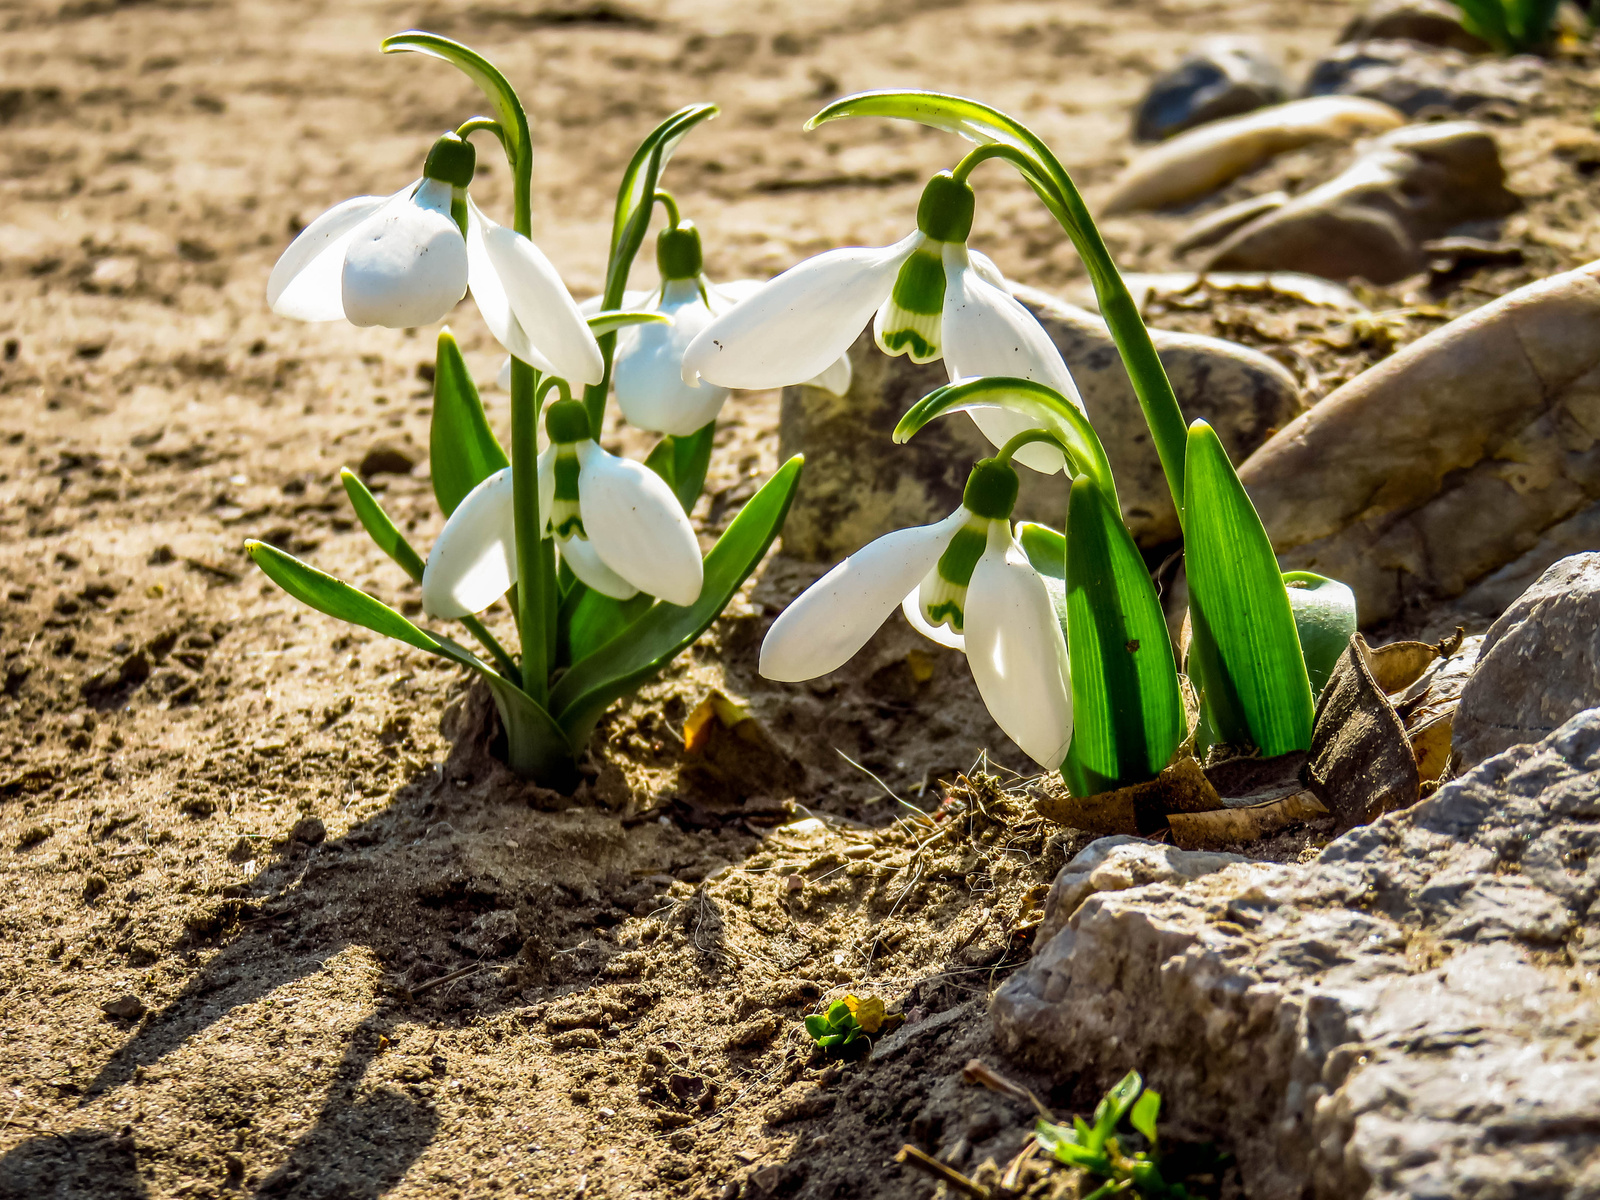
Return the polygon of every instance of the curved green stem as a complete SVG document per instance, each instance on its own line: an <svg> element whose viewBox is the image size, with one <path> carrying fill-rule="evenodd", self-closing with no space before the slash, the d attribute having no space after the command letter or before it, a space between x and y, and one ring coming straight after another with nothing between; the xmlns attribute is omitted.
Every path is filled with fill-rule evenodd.
<svg viewBox="0 0 1600 1200"><path fill-rule="evenodd" d="M1020 172L1027 174L1034 164L1023 151L1016 147L1005 143L992 142L978 146L963 157L952 171L952 178L958 182L966 182L974 169L982 163L991 159L998 158L1011 162Z"/></svg>
<svg viewBox="0 0 1600 1200"><path fill-rule="evenodd" d="M1042 429L1028 429L1014 436L1003 445L994 457L998 462L1008 464L1015 453L1026 445L1038 443L1050 444L1060 450L1067 459L1070 467L1075 466L1075 457L1067 446L1052 432ZM1077 470L1071 470L1073 475L1083 473Z"/></svg>
<svg viewBox="0 0 1600 1200"><path fill-rule="evenodd" d="M1000 406L1023 413L1039 421L1045 428L1027 433L1043 433L1060 444L1075 472L1089 476L1115 504L1116 492L1109 461L1093 426L1077 407L1049 386L1021 378L983 377L941 387L917 402L901 419L893 433L895 443L903 443L934 418L975 407Z"/></svg>
<svg viewBox="0 0 1600 1200"><path fill-rule="evenodd" d="M808 122L808 129L838 118L868 116L909 120L961 135L979 144L986 153L963 164L969 172L988 157L1003 158L1018 169L1072 241L1091 278L1102 314L1122 357L1153 438L1181 522L1184 518L1184 457L1187 445L1187 425L1144 322L1074 182L1046 144L1024 125L996 109L962 97L910 90L860 93L831 103Z"/></svg>
<svg viewBox="0 0 1600 1200"><path fill-rule="evenodd" d="M458 126L456 132L457 136L466 141L473 133L485 131L493 133L509 156L506 130L500 122L491 118L476 116Z"/></svg>
<svg viewBox="0 0 1600 1200"><path fill-rule="evenodd" d="M543 546L544 514L540 513L537 455L537 431L540 408L537 372L529 365L513 357L511 403L512 472L518 570L516 605L521 646L523 691L542 706L548 698L549 652L549 632L555 612L546 610L547 584L546 558Z"/></svg>
<svg viewBox="0 0 1600 1200"><path fill-rule="evenodd" d="M667 213L669 229L677 229L681 221L681 214L674 197L665 190L657 189L654 196L654 201L665 209Z"/></svg>

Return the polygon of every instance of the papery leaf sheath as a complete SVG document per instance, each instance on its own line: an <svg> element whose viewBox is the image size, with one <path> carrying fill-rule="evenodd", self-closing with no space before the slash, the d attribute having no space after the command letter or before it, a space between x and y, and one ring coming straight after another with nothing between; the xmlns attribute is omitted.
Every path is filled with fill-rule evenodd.
<svg viewBox="0 0 1600 1200"><path fill-rule="evenodd" d="M1220 667L1232 687L1254 743L1269 757L1310 748L1313 706L1310 686L1287 591L1264 528L1214 430L1201 420L1190 427L1186 469L1186 567L1192 607L1198 612L1215 645ZM1210 677L1198 680L1203 688L1218 686Z"/></svg>

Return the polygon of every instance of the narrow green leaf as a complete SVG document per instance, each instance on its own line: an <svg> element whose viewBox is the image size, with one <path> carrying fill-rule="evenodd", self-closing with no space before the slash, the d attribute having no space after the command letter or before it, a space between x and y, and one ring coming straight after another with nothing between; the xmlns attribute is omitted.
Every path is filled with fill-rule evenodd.
<svg viewBox="0 0 1600 1200"><path fill-rule="evenodd" d="M605 293L608 309L616 309L626 284L626 274L647 230L661 173L679 143L695 125L716 115L719 110L714 104L696 104L679 109L657 126L640 144L623 175L614 212L610 255Z"/></svg>
<svg viewBox="0 0 1600 1200"><path fill-rule="evenodd" d="M438 337L434 387L434 400L430 432L430 471L435 498L447 518L475 486L510 463L489 424L476 387L455 339L447 328Z"/></svg>
<svg viewBox="0 0 1600 1200"><path fill-rule="evenodd" d="M1295 571L1283 575L1295 621L1313 697L1319 696L1333 669L1358 627L1355 595L1349 587L1340 582L1311 572Z"/></svg>
<svg viewBox="0 0 1600 1200"><path fill-rule="evenodd" d="M429 634L380 601L264 542L246 541L246 549L257 565L287 593L321 613L368 629L469 668L486 681L496 701L508 737L509 765L520 775L554 786L571 766L572 750L566 736L546 710L464 647L444 636Z"/></svg>
<svg viewBox="0 0 1600 1200"><path fill-rule="evenodd" d="M1129 1114L1129 1124L1141 1134L1154 1146L1158 1142L1157 1125L1161 1103L1161 1095L1153 1090L1145 1090L1134 1104Z"/></svg>
<svg viewBox="0 0 1600 1200"><path fill-rule="evenodd" d="M1115 487L1109 462L1101 442L1087 418L1077 406L1048 386L1021 378L985 377L940 387L917 402L899 421L892 436L896 444L904 444L934 418L975 408L998 407L1025 414L1053 433L1067 450L1074 474L1087 474L1114 498Z"/></svg>
<svg viewBox="0 0 1600 1200"><path fill-rule="evenodd" d="M594 591L580 583L575 583L563 599L558 620L559 635L555 661L560 665L568 665L588 657L631 625L652 605L652 598L642 593L626 601L617 600Z"/></svg>
<svg viewBox="0 0 1600 1200"><path fill-rule="evenodd" d="M341 480L358 518L375 543L414 580L421 581L425 563L404 537L360 478L348 468L341 468Z"/></svg>
<svg viewBox="0 0 1600 1200"><path fill-rule="evenodd" d="M1216 434L1203 420L1190 426L1186 471L1187 491L1186 566L1192 606L1214 640L1220 667L1235 691L1254 743L1269 757L1309 748L1313 708L1311 690L1287 591L1264 528ZM1202 682L1212 688L1218 682L1208 675Z"/></svg>
<svg viewBox="0 0 1600 1200"><path fill-rule="evenodd" d="M249 539L244 546L257 565L288 594L324 614L368 629L427 652L438 654L443 652L440 642L393 609L367 594L303 562L267 543Z"/></svg>
<svg viewBox="0 0 1600 1200"><path fill-rule="evenodd" d="M635 689L694 641L713 622L762 559L781 528L797 487L804 458L795 456L782 466L741 510L705 559L703 588L694 605L683 607L657 602L628 629L570 669L551 692L551 706L574 746L585 744L593 727L611 703Z"/></svg>
<svg viewBox="0 0 1600 1200"><path fill-rule="evenodd" d="M686 514L691 513L700 495L711 456L715 432L714 420L688 436L666 436L652 451L645 462L671 486Z"/></svg>
<svg viewBox="0 0 1600 1200"><path fill-rule="evenodd" d="M469 77L489 99L499 121L511 143L508 148L513 157L526 162L532 157L526 116L516 92L498 69L479 53L462 44L435 34L414 30L387 37L381 44L382 53L416 52L450 63Z"/></svg>
<svg viewBox="0 0 1600 1200"><path fill-rule="evenodd" d="M1095 1111L1093 1132L1100 1146L1115 1133L1117 1127L1133 1106L1143 1087L1142 1079L1137 1071L1130 1071L1102 1098Z"/></svg>
<svg viewBox="0 0 1600 1200"><path fill-rule="evenodd" d="M1169 762L1187 730L1172 645L1158 596L1143 561L1114 504L1085 474L1074 481L1067 525L1066 586L1074 710L1074 755L1093 793L1127 786L1153 779Z"/></svg>
<svg viewBox="0 0 1600 1200"><path fill-rule="evenodd" d="M587 317L587 323L592 334L597 338L630 326L649 324L672 324L674 319L668 314L651 310L615 310L600 312Z"/></svg>

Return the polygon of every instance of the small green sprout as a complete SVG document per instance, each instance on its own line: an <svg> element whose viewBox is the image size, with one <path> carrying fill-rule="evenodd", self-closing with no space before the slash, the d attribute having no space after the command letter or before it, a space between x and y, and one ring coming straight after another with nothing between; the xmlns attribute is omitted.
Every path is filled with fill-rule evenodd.
<svg viewBox="0 0 1600 1200"><path fill-rule="evenodd" d="M1555 39L1559 0L1452 0L1462 14L1464 27L1503 54L1534 52L1548 49Z"/></svg>
<svg viewBox="0 0 1600 1200"><path fill-rule="evenodd" d="M1035 1131L1040 1146L1062 1163L1077 1168L1103 1183L1085 1198L1095 1200L1121 1195L1187 1200L1192 1194L1180 1184L1168 1184L1160 1173L1157 1124L1162 1097L1155 1090L1145 1090L1139 1073L1131 1070L1097 1105L1091 1124L1076 1116L1071 1128L1040 1119ZM1124 1155L1115 1133L1124 1120L1148 1142L1148 1150Z"/></svg>
<svg viewBox="0 0 1600 1200"><path fill-rule="evenodd" d="M902 1016L886 1014L884 1002L875 996L861 999L852 994L829 1005L824 1013L810 1015L805 1018L806 1029L818 1047L826 1050L847 1048L862 1040L886 1031L902 1021Z"/></svg>

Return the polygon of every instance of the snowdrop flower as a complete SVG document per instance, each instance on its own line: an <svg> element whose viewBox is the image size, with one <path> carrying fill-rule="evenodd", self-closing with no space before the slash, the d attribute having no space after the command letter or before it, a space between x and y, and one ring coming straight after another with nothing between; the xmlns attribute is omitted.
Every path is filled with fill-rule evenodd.
<svg viewBox="0 0 1600 1200"><path fill-rule="evenodd" d="M1009 520L1018 490L1017 474L1008 464L989 458L974 466L960 507L942 522L890 532L844 560L789 605L769 630L760 652L759 673L778 682L798 682L837 670L863 646L899 604L918 628L942 643L963 649L981 695L994 720L1019 747L1045 769L1058 769L1073 738L1071 678L1065 641L1046 586L1014 540Z"/></svg>
<svg viewBox="0 0 1600 1200"><path fill-rule="evenodd" d="M539 457L540 510L562 556L579 580L604 595L626 600L642 591L676 605L689 606L700 596L703 568L695 533L673 492L659 476L642 464L608 454L591 438L587 413L581 401L562 400L550 405L546 421L552 444ZM424 609L435 617L453 617L483 611L518 581L512 472L507 467L481 482L452 513L428 557L422 583Z"/></svg>
<svg viewBox="0 0 1600 1200"><path fill-rule="evenodd" d="M267 299L277 314L307 321L347 320L359 326L415 327L443 320L470 288L489 328L510 353L539 369L579 384L598 383L604 370L597 344L553 265L529 239L486 218L467 194L477 160L472 145L450 132L436 141L425 162L423 178L389 197L357 197L335 206L308 225L281 256L269 278Z"/></svg>
<svg viewBox="0 0 1600 1200"><path fill-rule="evenodd" d="M765 388L794 384L817 374L850 345L870 317L878 346L890 355L908 354L918 364L942 358L952 381L981 376L1018 376L1048 385L1082 407L1070 373L1044 328L1011 294L993 261L967 247L974 209L974 193L965 182L943 172L929 181L918 206L917 231L890 247L833 250L801 262L701 329L684 353L683 377L724 387ZM991 408L971 413L981 430L997 446L1036 423L1022 414ZM1033 443L1018 453L1017 460L1042 471L1060 470L1065 462L1056 447Z"/></svg>
<svg viewBox="0 0 1600 1200"><path fill-rule="evenodd" d="M689 221L678 221L657 236L657 261L662 286L651 292L635 291L624 293L622 308L659 312L671 317L671 324L653 323L627 327L619 332L614 355L613 382L622 416L634 427L667 435L688 436L717 418L730 393L730 388L684 382L682 360L689 342L716 317L762 286L761 281L747 280L718 285L705 276L699 230ZM848 354L842 354L810 383L841 397L849 390L852 374ZM594 297L579 306L581 312L589 316L601 311L603 297ZM495 382L503 389L509 388L509 359L505 361Z"/></svg>

